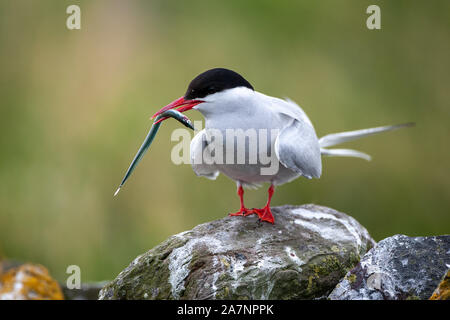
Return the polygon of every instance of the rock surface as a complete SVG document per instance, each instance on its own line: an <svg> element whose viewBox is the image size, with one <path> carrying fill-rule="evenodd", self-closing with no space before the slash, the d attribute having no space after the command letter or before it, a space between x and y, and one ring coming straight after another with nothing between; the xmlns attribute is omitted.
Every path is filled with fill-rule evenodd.
<svg viewBox="0 0 450 320"><path fill-rule="evenodd" d="M352 269L330 294L328 299L347 300L363 299L380 300L429 299L443 276L447 270L450 263L450 236L414 237L408 237L404 235L395 235L381 241L363 257L356 267Z"/></svg>
<svg viewBox="0 0 450 320"><path fill-rule="evenodd" d="M81 289L70 289L64 284L60 284L65 298L67 300L97 300L99 292L108 282L96 282L92 283L85 283L81 284Z"/></svg>
<svg viewBox="0 0 450 320"><path fill-rule="evenodd" d="M276 224L259 223L256 216L240 217L228 217L200 225L191 230L171 237L156 247L138 257L110 283L103 288L99 295L99 299L310 299L326 297L342 278L375 243L365 228L352 217L329 208L313 205L272 207Z"/></svg>
<svg viewBox="0 0 450 320"><path fill-rule="evenodd" d="M430 298L430 300L450 300L450 270L449 269L443 278L439 285L433 293L433 294ZM448 267L450 268L450 267L450 266L446 266Z"/></svg>
<svg viewBox="0 0 450 320"><path fill-rule="evenodd" d="M41 265L29 264L24 264L19 266L10 268L5 272L0 275L0 300L62 300L63 296L62 292L57 282L51 278L47 269Z"/></svg>

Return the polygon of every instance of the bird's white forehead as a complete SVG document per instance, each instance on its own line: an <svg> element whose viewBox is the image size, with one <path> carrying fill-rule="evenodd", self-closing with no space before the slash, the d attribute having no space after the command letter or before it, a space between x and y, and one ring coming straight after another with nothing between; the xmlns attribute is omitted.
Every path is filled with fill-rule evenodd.
<svg viewBox="0 0 450 320"><path fill-rule="evenodd" d="M243 87L235 87L237 88L227 89L207 96L201 99L206 102L201 103L194 107L194 108L202 113L205 118L207 118L216 114L231 113L239 111L244 107L249 107L252 103L252 97L254 97L255 92L249 88Z"/></svg>
<svg viewBox="0 0 450 320"><path fill-rule="evenodd" d="M238 100L249 97L250 96L254 94L254 91L248 88L244 87L238 87L234 88L228 89L222 91L211 94L201 99L202 100L206 102L215 102L225 100Z"/></svg>

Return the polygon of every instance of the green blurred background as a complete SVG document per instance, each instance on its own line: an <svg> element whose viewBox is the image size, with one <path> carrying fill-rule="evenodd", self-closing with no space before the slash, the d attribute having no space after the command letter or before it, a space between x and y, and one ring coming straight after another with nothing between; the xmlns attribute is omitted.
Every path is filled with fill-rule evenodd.
<svg viewBox="0 0 450 320"><path fill-rule="evenodd" d="M9 258L42 263L60 280L65 279L66 266L73 264L81 266L83 281L112 279L135 257L171 235L191 228L200 223L223 217L238 208L235 184L221 175L216 182L196 177L188 165L175 166L170 160L171 149L176 143L170 141L170 133L180 125L170 120L162 128L152 148L117 198L111 196L150 126L149 116L162 106L184 94L188 82L199 73L213 67L225 67L238 71L251 82L258 91L278 97L288 96L302 106L314 123L319 136L333 132L414 121L417 127L365 139L345 145L373 155L373 162L341 158L325 159L322 179L311 181L300 179L278 188L272 205L315 203L328 206L352 215L365 226L376 240L395 234L420 235L446 234L450 231L449 121L450 117L450 1L220 1L60 1L33 1L1 0L0 5L0 151L0 254ZM371 31L366 28L366 7L375 3L381 7L382 30ZM81 5L82 29L70 31L66 28L66 7L71 4ZM266 202L266 188L245 192L248 207L260 207ZM194 120L202 117L193 110L188 115Z"/></svg>

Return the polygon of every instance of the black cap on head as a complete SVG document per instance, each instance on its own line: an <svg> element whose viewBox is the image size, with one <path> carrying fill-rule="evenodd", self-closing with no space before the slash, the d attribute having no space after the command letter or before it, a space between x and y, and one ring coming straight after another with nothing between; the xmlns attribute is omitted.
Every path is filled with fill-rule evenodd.
<svg viewBox="0 0 450 320"><path fill-rule="evenodd" d="M208 95L222 91L228 89L239 87L246 87L252 90L254 90L251 84L240 75L233 71L227 69L221 68L214 68L202 73L192 80L188 87L184 98L188 100L198 98L202 98Z"/></svg>

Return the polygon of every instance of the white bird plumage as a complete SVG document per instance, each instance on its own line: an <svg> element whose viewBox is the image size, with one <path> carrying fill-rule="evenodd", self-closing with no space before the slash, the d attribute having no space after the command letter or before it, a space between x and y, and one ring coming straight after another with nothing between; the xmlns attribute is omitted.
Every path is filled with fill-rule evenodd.
<svg viewBox="0 0 450 320"><path fill-rule="evenodd" d="M322 170L322 163L321 156L355 157L370 160L370 156L364 153L349 149L326 149L324 148L370 135L399 128L406 125L389 126L331 134L318 139L312 123L300 106L288 99L284 100L262 94L245 87L237 87L212 94L203 98L205 102L194 107L203 114L205 121L205 128L196 135L191 142L191 162L194 172L199 176L203 176L210 179L216 179L221 172L239 184L248 187L254 187L266 182L276 185L280 185L302 176L309 178L320 178ZM220 164L211 163L211 159L197 160L198 155L207 156L210 152L204 152L208 146L206 142L208 130L213 129L224 132L228 129L279 129L279 134L271 139L268 145L268 154L274 151L279 164L279 171L273 175L261 175L259 170L263 167L258 158L258 164L230 164L226 163ZM228 149L224 147L224 159Z"/></svg>
<svg viewBox="0 0 450 320"><path fill-rule="evenodd" d="M301 176L308 178L319 178L322 173L322 156L345 157L354 157L370 160L370 156L362 152L349 149L327 149L328 147L370 135L412 125L408 124L381 127L330 134L318 139L313 124L303 110L294 102L288 99L284 100L266 95L256 91L250 83L234 71L222 68L214 68L201 73L191 81L184 96L180 97L159 110L152 118L157 118L156 124L164 120L164 113L176 109L178 113L194 109L202 113L205 119L205 129L199 131L191 142L190 158L193 170L198 175L214 180L221 173L236 181L240 200L240 210L230 216L244 216L255 214L263 221L275 223L270 207L271 201L274 191L274 186L289 182ZM270 183L267 204L261 209L249 209L244 206L243 187L256 187L265 182Z"/></svg>

